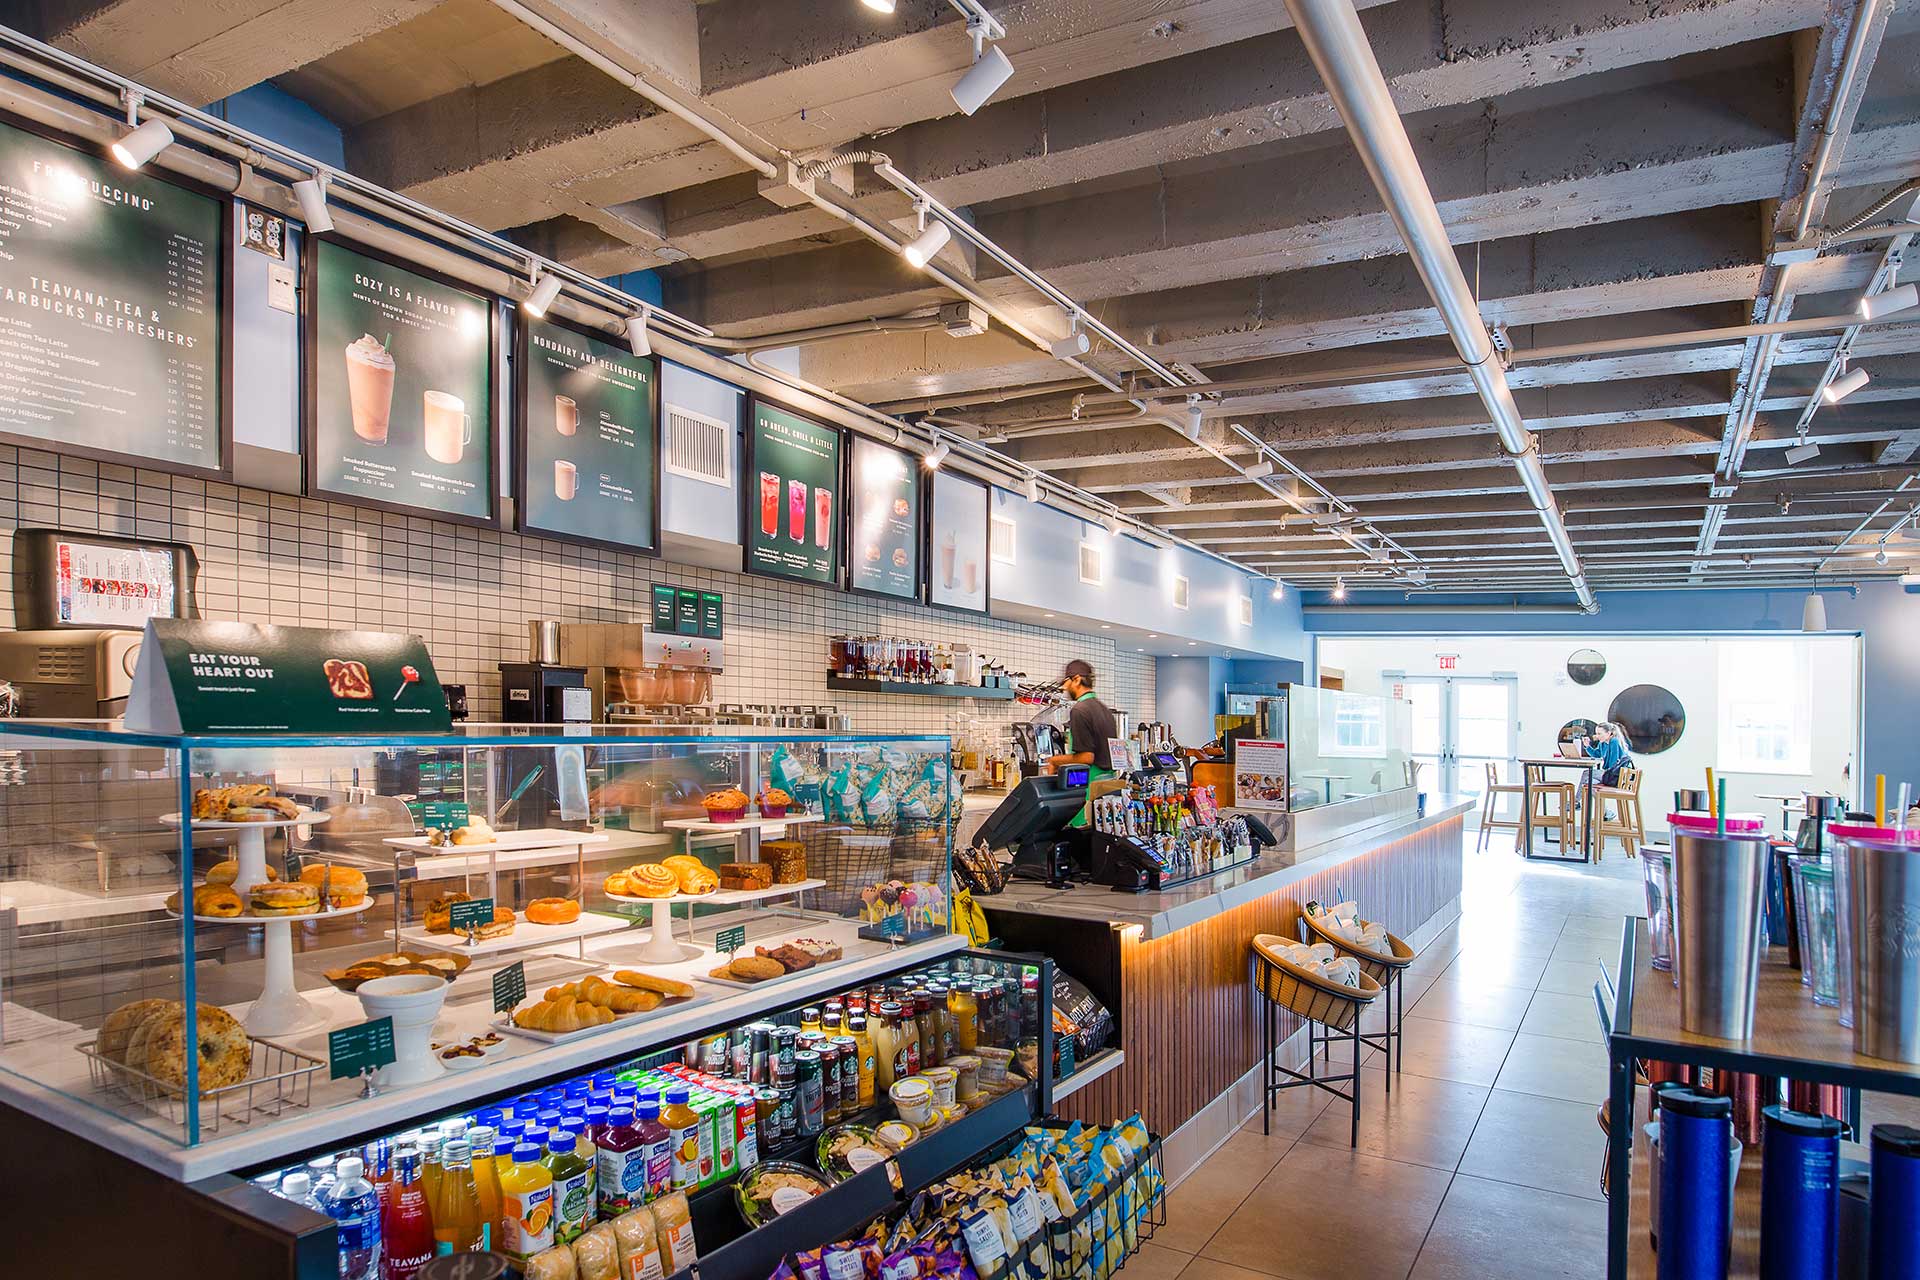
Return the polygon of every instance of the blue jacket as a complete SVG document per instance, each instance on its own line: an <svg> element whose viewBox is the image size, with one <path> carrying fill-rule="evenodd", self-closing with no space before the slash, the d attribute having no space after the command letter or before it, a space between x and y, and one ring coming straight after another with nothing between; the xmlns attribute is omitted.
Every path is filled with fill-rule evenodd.
<svg viewBox="0 0 1920 1280"><path fill-rule="evenodd" d="M1610 772L1628 762L1628 753L1617 738L1610 738L1603 742L1589 743L1585 749L1587 757L1600 759L1602 765L1602 772Z"/></svg>

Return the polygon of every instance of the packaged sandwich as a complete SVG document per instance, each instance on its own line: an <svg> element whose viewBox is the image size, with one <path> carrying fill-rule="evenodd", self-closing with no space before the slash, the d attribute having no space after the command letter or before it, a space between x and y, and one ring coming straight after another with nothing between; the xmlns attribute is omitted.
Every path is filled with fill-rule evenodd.
<svg viewBox="0 0 1920 1280"><path fill-rule="evenodd" d="M612 1228L618 1250L621 1280L662 1280L666 1274L656 1236L656 1224L651 1210L643 1206L616 1217L608 1225Z"/></svg>

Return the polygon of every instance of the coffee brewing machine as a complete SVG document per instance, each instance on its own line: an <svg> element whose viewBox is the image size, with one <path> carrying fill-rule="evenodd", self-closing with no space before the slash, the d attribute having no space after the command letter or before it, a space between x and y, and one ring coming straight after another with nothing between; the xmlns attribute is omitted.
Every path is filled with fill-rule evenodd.
<svg viewBox="0 0 1920 1280"><path fill-rule="evenodd" d="M713 700L713 679L725 669L725 646L720 639L660 632L640 623L569 623L560 629L560 654L567 664L581 668L598 722L661 727L687 726L702 727L718 723Z"/></svg>

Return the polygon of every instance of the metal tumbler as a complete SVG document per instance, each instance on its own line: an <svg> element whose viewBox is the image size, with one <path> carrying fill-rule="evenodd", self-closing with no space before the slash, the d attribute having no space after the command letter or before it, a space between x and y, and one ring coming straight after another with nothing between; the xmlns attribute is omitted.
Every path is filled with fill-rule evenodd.
<svg viewBox="0 0 1920 1280"><path fill-rule="evenodd" d="M1760 1280L1833 1280L1837 1273L1839 1230L1838 1188L1840 1121L1776 1106L1766 1108L1761 1211Z"/></svg>
<svg viewBox="0 0 1920 1280"><path fill-rule="evenodd" d="M1733 1187L1728 1158L1731 1135L1731 1099L1689 1090L1670 1089L1660 1094L1662 1175L1657 1270L1658 1280L1724 1280L1729 1264Z"/></svg>
<svg viewBox="0 0 1920 1280"><path fill-rule="evenodd" d="M1841 993L1843 1008L1850 1008L1854 1050L1869 1056L1906 1063L1920 1062L1920 832L1835 824L1828 829L1834 840L1835 907L1841 934Z"/></svg>
<svg viewBox="0 0 1920 1280"><path fill-rule="evenodd" d="M1724 834L1701 829L1697 819L1675 813L1668 818L1673 834L1672 909L1675 914L1674 949L1682 1027L1690 1033L1730 1040L1747 1040L1752 1032L1762 935L1761 920L1769 847L1763 829L1734 830L1731 820Z"/></svg>
<svg viewBox="0 0 1920 1280"><path fill-rule="evenodd" d="M1871 1166L1867 1280L1913 1280L1920 1275L1920 1131L1900 1124L1874 1125L1870 1134Z"/></svg>

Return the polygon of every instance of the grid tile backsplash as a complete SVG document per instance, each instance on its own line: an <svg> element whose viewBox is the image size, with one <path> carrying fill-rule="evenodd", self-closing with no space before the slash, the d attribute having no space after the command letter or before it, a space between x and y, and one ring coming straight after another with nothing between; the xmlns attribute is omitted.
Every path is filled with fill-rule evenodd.
<svg viewBox="0 0 1920 1280"><path fill-rule="evenodd" d="M200 557L199 606L208 619L414 632L423 636L443 682L467 685L473 720L495 720L500 712L499 662L524 660L529 619L637 622L649 618L652 583L720 590L726 597L727 670L714 684L717 702L838 705L861 731L971 734L982 751L1005 748L1005 725L1031 717L1032 709L1008 702L962 701L829 690L826 681L828 636L874 633L966 644L1038 680L1056 679L1065 661L1082 656L1097 668L1102 699L1140 722L1155 718L1155 667L1149 654L1119 652L1113 640L680 565L628 554L0 445L0 582L5 584L3 625L12 626L11 529L32 526L181 541L194 545Z"/></svg>

